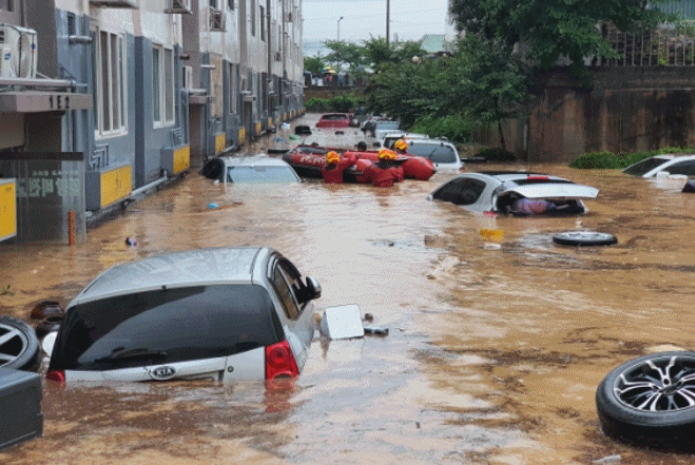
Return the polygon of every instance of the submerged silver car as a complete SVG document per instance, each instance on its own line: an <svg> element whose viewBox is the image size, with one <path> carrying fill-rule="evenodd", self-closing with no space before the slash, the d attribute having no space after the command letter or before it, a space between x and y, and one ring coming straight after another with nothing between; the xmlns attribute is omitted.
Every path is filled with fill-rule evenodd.
<svg viewBox="0 0 695 465"><path fill-rule="evenodd" d="M247 184L288 183L300 183L301 179L291 166L281 159L270 157L264 154L255 155L215 157L206 162L201 172L205 177L226 183Z"/></svg>
<svg viewBox="0 0 695 465"><path fill-rule="evenodd" d="M56 381L158 381L174 379L261 380L297 376L305 364L314 333L313 300L321 296L320 284L310 276L304 280L295 266L280 253L270 248L239 248L229 247L193 250L156 256L133 262L116 265L101 274L82 290L68 306L53 348L47 378Z"/></svg>
<svg viewBox="0 0 695 465"><path fill-rule="evenodd" d="M647 178L677 177L682 178L686 178L690 176L695 176L695 155L685 155L663 154L647 158L631 165L623 170L625 174Z"/></svg>
<svg viewBox="0 0 695 465"><path fill-rule="evenodd" d="M511 171L485 171L461 174L444 183L428 196L430 200L438 200L450 202L461 206L467 210L479 212L492 212L524 215L526 212L517 208L518 202L525 200L542 201L551 207L542 212L533 212L533 214L556 215L584 214L587 210L581 199L594 198L598 195L598 189L588 186L576 184L564 178L538 173Z"/></svg>

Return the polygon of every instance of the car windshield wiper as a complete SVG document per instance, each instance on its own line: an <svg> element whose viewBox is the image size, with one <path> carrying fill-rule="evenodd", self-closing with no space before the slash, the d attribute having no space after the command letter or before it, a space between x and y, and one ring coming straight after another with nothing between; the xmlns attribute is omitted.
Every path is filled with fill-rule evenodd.
<svg viewBox="0 0 695 465"><path fill-rule="evenodd" d="M159 350L151 350L144 348L138 348L125 351L124 352L123 347L117 347L107 356L94 360L95 363L129 359L150 359L154 360L166 358L167 354L165 351Z"/></svg>

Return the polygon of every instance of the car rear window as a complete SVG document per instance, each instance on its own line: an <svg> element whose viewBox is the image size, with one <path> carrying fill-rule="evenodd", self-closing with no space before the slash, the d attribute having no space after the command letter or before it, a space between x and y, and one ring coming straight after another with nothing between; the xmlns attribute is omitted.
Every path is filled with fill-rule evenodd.
<svg viewBox="0 0 695 465"><path fill-rule="evenodd" d="M572 181L564 179L553 178L540 176L532 176L525 179L515 179L513 182L517 185L521 186L525 185L544 184L574 184Z"/></svg>
<svg viewBox="0 0 695 465"><path fill-rule="evenodd" d="M642 176L648 172L667 162L668 159L652 157L641 161L623 170L625 174L637 176Z"/></svg>
<svg viewBox="0 0 695 465"><path fill-rule="evenodd" d="M456 163L458 160L457 154L450 146L437 144L426 144L411 142L408 151L409 154L428 158L434 163Z"/></svg>
<svg viewBox="0 0 695 465"><path fill-rule="evenodd" d="M228 167L228 182L249 184L262 183L286 183L299 182L291 167L283 166L262 166L258 165L254 166Z"/></svg>
<svg viewBox="0 0 695 465"><path fill-rule="evenodd" d="M283 331L267 290L263 287L250 285L216 285L151 291L99 300L74 307L69 310L59 332L51 359L51 369L105 370L155 364L161 364L225 356L273 344L284 339Z"/></svg>
<svg viewBox="0 0 695 465"><path fill-rule="evenodd" d="M433 198L438 200L450 202L459 205L470 205L476 203L485 189L486 184L480 180L468 178L455 178L444 185L433 194Z"/></svg>

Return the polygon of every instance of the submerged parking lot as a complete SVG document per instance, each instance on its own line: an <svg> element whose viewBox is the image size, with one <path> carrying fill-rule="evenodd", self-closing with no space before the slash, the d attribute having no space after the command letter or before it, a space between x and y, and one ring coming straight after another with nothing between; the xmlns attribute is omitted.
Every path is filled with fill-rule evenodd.
<svg viewBox="0 0 695 465"><path fill-rule="evenodd" d="M372 325L389 328L389 335L342 341L314 340L305 370L293 385L270 390L260 383L217 384L209 382L55 386L45 383L42 407L45 417L44 436L0 453L0 464L213 464L246 463L424 464L443 463L498 464L586 464L619 453L622 464L695 464L692 456L650 452L618 444L599 433L594 396L597 385L612 368L643 353L672 347L695 348L694 317L690 309L695 291L695 195L680 193L684 180L645 180L628 177L617 171L580 171L561 166L528 166L520 164L493 168L530 169L554 174L601 189L597 199L586 201L590 212L580 217L550 218L490 217L468 213L453 204L427 201L427 195L452 175L439 173L427 181L408 180L389 189L315 182L271 188L215 184L194 172L175 186L128 207L126 214L89 232L87 242L75 247L44 245L0 247L1 287L12 291L0 297L0 313L27 319L34 303L48 298L65 304L98 273L113 264L166 251L229 245L265 245L277 248L324 287L316 308L353 303L374 317ZM554 245L551 235L576 228L615 233L619 243L610 247L582 248ZM123 240L134 235L139 244L131 248ZM503 231L494 238L481 234L481 230Z"/></svg>

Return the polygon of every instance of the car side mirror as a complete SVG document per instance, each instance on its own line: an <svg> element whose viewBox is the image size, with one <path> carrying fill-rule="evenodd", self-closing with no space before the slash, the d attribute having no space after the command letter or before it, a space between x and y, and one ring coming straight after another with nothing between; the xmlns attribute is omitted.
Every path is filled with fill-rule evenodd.
<svg viewBox="0 0 695 465"><path fill-rule="evenodd" d="M317 299L321 297L322 289L320 284L315 278L307 276L306 279L307 293L307 297L306 301Z"/></svg>

